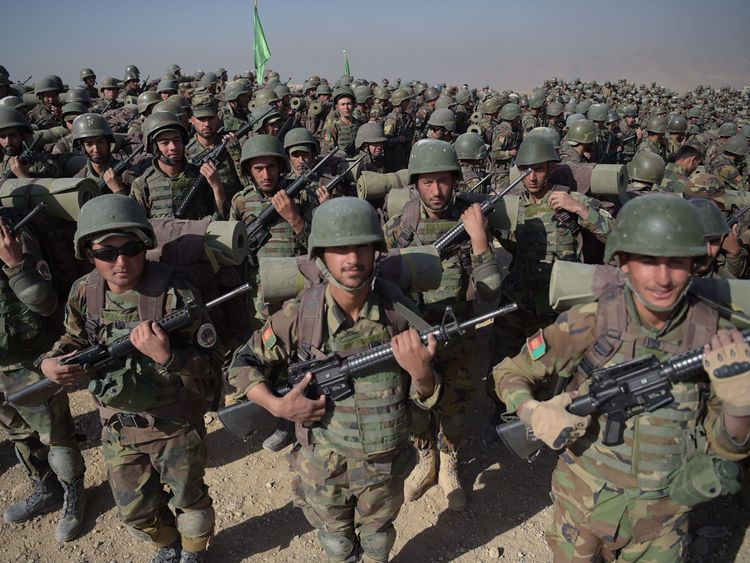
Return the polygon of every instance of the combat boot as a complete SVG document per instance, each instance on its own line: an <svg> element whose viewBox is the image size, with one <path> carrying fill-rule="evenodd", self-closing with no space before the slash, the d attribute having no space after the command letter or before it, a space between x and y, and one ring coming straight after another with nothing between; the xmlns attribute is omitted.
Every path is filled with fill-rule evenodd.
<svg viewBox="0 0 750 563"><path fill-rule="evenodd" d="M279 419L276 430L267 438L263 442L262 447L267 450L273 452L278 452L294 442L295 437L294 430L294 423L284 419Z"/></svg>
<svg viewBox="0 0 750 563"><path fill-rule="evenodd" d="M32 478L33 488L31 494L27 497L7 507L3 515L5 523L17 523L25 521L39 514L47 513L58 509L62 501L62 491L58 481L53 474L44 479Z"/></svg>
<svg viewBox="0 0 750 563"><path fill-rule="evenodd" d="M417 463L411 473L406 480L404 486L404 493L406 501L414 501L420 498L424 493L428 489L437 482L437 454L434 446L427 449L417 449L418 457Z"/></svg>
<svg viewBox="0 0 750 563"><path fill-rule="evenodd" d="M180 563L204 563L206 559L205 560L206 551L195 552L183 550L181 554Z"/></svg>
<svg viewBox="0 0 750 563"><path fill-rule="evenodd" d="M180 563L181 559L181 553L182 551L180 539L178 539L170 545L159 548L153 559L152 558L151 563Z"/></svg>
<svg viewBox="0 0 750 563"><path fill-rule="evenodd" d="M466 497L459 480L458 467L458 459L457 452L451 453L440 451L440 468L438 478L438 482L445 496L448 503L448 508L453 511L463 511L467 503Z"/></svg>
<svg viewBox="0 0 750 563"><path fill-rule="evenodd" d="M83 529L86 499L83 478L79 478L70 483L60 482L64 491L64 498L62 514L57 526L55 535L57 542L63 542L70 541L78 537Z"/></svg>

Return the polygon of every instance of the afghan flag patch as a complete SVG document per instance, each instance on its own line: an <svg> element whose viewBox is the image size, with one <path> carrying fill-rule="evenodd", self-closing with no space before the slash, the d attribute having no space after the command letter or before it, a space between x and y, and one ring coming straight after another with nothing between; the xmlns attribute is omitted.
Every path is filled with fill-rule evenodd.
<svg viewBox="0 0 750 563"><path fill-rule="evenodd" d="M526 346L529 354L532 360L537 360L543 356L546 352L546 343L543 335L543 331L540 329L535 335L527 339Z"/></svg>
<svg viewBox="0 0 750 563"><path fill-rule="evenodd" d="M265 348L269 349L275 345L277 338L273 330L271 325L269 324L262 334L262 341Z"/></svg>

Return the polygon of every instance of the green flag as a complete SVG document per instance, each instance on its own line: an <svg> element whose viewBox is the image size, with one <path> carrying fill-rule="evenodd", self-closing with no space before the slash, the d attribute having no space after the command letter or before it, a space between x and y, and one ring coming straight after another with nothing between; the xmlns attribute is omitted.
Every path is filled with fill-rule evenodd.
<svg viewBox="0 0 750 563"><path fill-rule="evenodd" d="M347 50L343 50L344 58L344 74L351 76L349 63L348 58L346 51Z"/></svg>
<svg viewBox="0 0 750 563"><path fill-rule="evenodd" d="M253 44L255 69L256 73L256 83L261 84L263 80L263 75L265 64L269 59L271 54L265 36L262 25L259 18L257 6L257 0L254 0L254 12L253 23L254 39Z"/></svg>

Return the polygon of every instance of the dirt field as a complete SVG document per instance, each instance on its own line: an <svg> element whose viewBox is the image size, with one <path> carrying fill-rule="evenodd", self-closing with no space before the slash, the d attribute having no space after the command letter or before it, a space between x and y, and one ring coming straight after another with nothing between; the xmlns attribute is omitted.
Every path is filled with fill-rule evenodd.
<svg viewBox="0 0 750 563"><path fill-rule="evenodd" d="M469 508L462 514L449 513L439 489L435 486L421 500L404 506L396 522L398 536L392 560L399 563L456 561L464 563L499 561L543 562L550 558L542 534L550 515L548 491L554 456L549 453L532 467L515 459L500 445L485 447L478 438L470 438L462 457L462 480L469 493ZM206 475L217 514L217 533L210 546L209 560L217 562L322 562L326 560L313 532L300 511L291 505L290 476L283 454L270 454L259 447L266 431L246 444L232 438L215 419L209 425L209 467ZM153 548L132 538L119 522L106 480L98 438L99 425L90 397L83 391L70 395L78 431L89 436L84 444L87 467L88 516L85 536L62 546L53 541L57 513L47 514L20 525L1 524L2 561L41 562L119 562L150 561ZM733 498L705 505L697 512L691 524L692 560L709 562L750 561L750 514ZM11 444L7 440L0 445L0 506L26 495L30 485L16 462ZM474 436L491 409L483 397L478 397L471 424Z"/></svg>

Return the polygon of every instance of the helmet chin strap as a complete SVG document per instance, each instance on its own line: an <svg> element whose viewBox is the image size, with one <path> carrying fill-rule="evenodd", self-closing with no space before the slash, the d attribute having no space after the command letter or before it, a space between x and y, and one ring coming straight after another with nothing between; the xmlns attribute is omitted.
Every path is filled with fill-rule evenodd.
<svg viewBox="0 0 750 563"><path fill-rule="evenodd" d="M164 163L170 166L173 166L177 163L172 159L163 154L161 152L158 157L159 160Z"/></svg>
<svg viewBox="0 0 750 563"><path fill-rule="evenodd" d="M639 302L650 311L658 313L671 312L675 310L685 297L692 283L692 278L688 283L683 291L671 306L664 307L660 307L651 303L635 290L630 282L629 278L625 277L625 284Z"/></svg>
<svg viewBox="0 0 750 563"><path fill-rule="evenodd" d="M355 293L368 286L373 287L376 272L374 267L370 276L361 284L359 286L353 287L346 286L342 284L337 280L335 278L328 269L323 260L319 257L316 257L315 262L328 281L328 282L345 291L351 293Z"/></svg>

